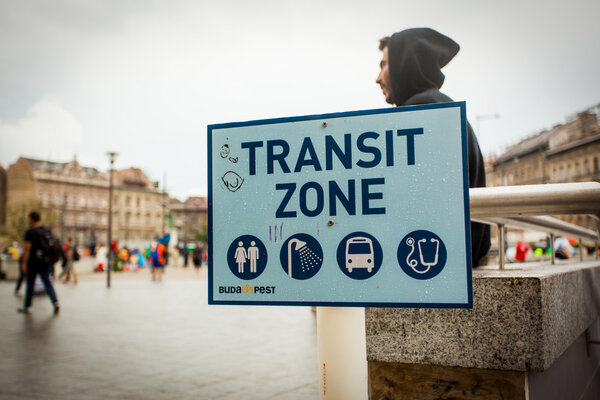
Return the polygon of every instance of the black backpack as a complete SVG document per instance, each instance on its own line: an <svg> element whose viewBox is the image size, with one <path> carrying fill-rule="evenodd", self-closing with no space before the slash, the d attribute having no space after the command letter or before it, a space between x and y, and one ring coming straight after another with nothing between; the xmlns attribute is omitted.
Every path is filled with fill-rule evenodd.
<svg viewBox="0 0 600 400"><path fill-rule="evenodd" d="M50 228L46 227L42 227L38 229L39 237L39 243L40 247L37 252L36 255L37 258L47 264L53 264L57 262L61 257L62 249L60 242L51 232Z"/></svg>
<svg viewBox="0 0 600 400"><path fill-rule="evenodd" d="M80 259L80 255L77 249L77 246L73 246L73 256L72 254L73 261L79 261Z"/></svg>

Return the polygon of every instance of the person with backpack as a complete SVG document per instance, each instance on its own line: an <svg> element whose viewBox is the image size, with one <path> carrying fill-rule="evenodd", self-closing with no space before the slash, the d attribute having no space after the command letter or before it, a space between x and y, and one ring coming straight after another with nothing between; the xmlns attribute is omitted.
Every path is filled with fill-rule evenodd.
<svg viewBox="0 0 600 400"><path fill-rule="evenodd" d="M166 246L162 243L159 237L156 242L152 244L150 255L150 259L152 264L152 280L155 281L156 280L161 281L164 272L164 268L166 264Z"/></svg>
<svg viewBox="0 0 600 400"><path fill-rule="evenodd" d="M74 284L78 284L78 277L74 267L74 263L80 259L79 254L77 250L77 246L73 244L73 241L71 237L68 237L64 251L64 259L65 261L63 270L59 276L59 278L63 284L67 283L70 279L71 274L72 275Z"/></svg>
<svg viewBox="0 0 600 400"><path fill-rule="evenodd" d="M49 228L41 225L41 217L38 212L32 211L29 215L28 223L30 227L25 233L24 238L25 246L22 257L21 268L27 279L26 284L26 294L23 308L19 308L18 312L26 314L30 314L33 295L35 278L39 275L54 308L54 315L59 313L60 307L50 277L50 270L54 263L58 261L60 254L60 243L52 233Z"/></svg>

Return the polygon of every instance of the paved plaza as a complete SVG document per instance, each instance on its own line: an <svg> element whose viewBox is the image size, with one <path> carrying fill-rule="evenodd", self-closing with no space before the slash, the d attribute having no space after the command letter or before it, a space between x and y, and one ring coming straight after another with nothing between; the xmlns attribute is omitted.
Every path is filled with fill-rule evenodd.
<svg viewBox="0 0 600 400"><path fill-rule="evenodd" d="M207 271L203 271L197 275L191 268L168 268L163 282L152 282L148 271L113 274L112 287L107 290L104 275L82 270L79 285L55 284L61 307L60 315L54 316L47 295L35 296L31 316L16 313L23 300L14 296L14 282L0 281L0 349L0 399L312 399L318 397L318 376L315 314L308 307L253 307L207 306Z"/></svg>

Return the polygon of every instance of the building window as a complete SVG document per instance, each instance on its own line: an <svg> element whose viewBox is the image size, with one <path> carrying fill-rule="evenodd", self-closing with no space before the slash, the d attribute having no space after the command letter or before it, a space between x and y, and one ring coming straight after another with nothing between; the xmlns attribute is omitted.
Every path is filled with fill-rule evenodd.
<svg viewBox="0 0 600 400"><path fill-rule="evenodd" d="M562 183L564 180L564 169L562 165L560 168L560 174L559 179Z"/></svg>
<svg viewBox="0 0 600 400"><path fill-rule="evenodd" d="M570 164L567 167L567 179L570 180L572 179L572 168Z"/></svg>
<svg viewBox="0 0 600 400"><path fill-rule="evenodd" d="M83 207L85 207L86 203L86 199L85 196L81 196L80 201L80 205Z"/></svg>
<svg viewBox="0 0 600 400"><path fill-rule="evenodd" d="M43 193L39 192L38 195L38 200L41 202L43 202Z"/></svg>
<svg viewBox="0 0 600 400"><path fill-rule="evenodd" d="M589 164L588 160L586 160L588 159L584 160L584 168L585 174L589 174L590 173Z"/></svg>
<svg viewBox="0 0 600 400"><path fill-rule="evenodd" d="M598 158L596 157L594 157L594 172L598 172Z"/></svg>
<svg viewBox="0 0 600 400"><path fill-rule="evenodd" d="M130 205L131 200L130 196L126 196L125 201L125 205L128 206Z"/></svg>

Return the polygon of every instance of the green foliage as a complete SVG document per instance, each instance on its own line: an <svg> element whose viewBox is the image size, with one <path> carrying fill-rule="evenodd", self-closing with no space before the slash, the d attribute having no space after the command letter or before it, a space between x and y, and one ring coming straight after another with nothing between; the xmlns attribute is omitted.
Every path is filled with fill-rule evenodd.
<svg viewBox="0 0 600 400"><path fill-rule="evenodd" d="M208 243L208 226L206 225L204 225L200 231L196 232L196 240L197 240L203 243Z"/></svg>
<svg viewBox="0 0 600 400"><path fill-rule="evenodd" d="M31 211L36 210L41 213L42 221L43 225L51 226L53 228L53 232L56 233L56 226L58 219L56 210L53 208L44 208L39 200L27 203L7 207L6 212L6 228L0 228L0 237L10 241L14 241L21 242L25 231L29 227L28 222L28 216Z"/></svg>

